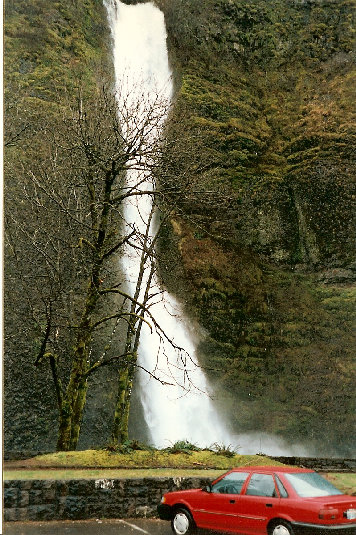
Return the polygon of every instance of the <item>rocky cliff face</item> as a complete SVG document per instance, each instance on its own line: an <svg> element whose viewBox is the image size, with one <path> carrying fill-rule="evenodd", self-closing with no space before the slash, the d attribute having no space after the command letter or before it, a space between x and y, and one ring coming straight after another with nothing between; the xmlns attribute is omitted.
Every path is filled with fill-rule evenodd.
<svg viewBox="0 0 356 535"><path fill-rule="evenodd" d="M45 222L36 215L35 203L40 206L26 179L33 170L45 169L49 162L54 162L53 141L56 134L63 127L64 117L69 115L69 106L80 93L83 97L92 91L98 80L102 82L111 70L109 38L105 9L101 0L62 2L49 2L45 0L8 0L5 7L5 214L5 312L4 406L5 416L5 448L9 450L50 450L56 445L57 417L55 394L50 369L46 361L43 366L34 366L42 342L46 320L40 313L42 297L48 291L45 264L44 242L41 237ZM105 434L96 427L109 420L99 416L95 422L89 421L87 437L90 444L97 443L95 436ZM78 289L68 264L67 275L62 281L74 296ZM49 209L46 216L48 227L47 244L51 243L50 229L61 225ZM60 181L65 185L66 173L55 155ZM76 298L62 307L61 314L75 309ZM70 347L73 341L69 339L65 342ZM32 254L36 248L38 253L37 258ZM58 258L58 265L66 259Z"/></svg>
<svg viewBox="0 0 356 535"><path fill-rule="evenodd" d="M184 196L166 199L177 207L161 238L161 274L168 287L185 300L187 311L199 320L207 335L198 350L235 430L267 432L305 444L317 453L352 456L355 395L355 336L356 269L354 243L355 189L354 126L355 76L354 61L355 3L351 0L155 0L165 14L176 87L175 106L166 136L175 146L162 164L161 181L186 186ZM55 123L65 103L60 97L80 87L89 89L108 63L108 30L101 0L62 2L8 0L6 7L6 72L10 138L7 148L7 204L9 217L15 214L22 189L21 178L30 162L45 154L46 146L42 125L50 116ZM49 372L36 373L33 362L41 342L42 325L33 326L31 306L16 271L16 239L9 242L7 267L6 300L6 444L9 449L51 448L55 440L55 407ZM83 445L98 444L107 431L103 423L108 415L102 407L98 419L89 411Z"/></svg>
<svg viewBox="0 0 356 535"><path fill-rule="evenodd" d="M195 135L197 149L202 159L190 173L190 198L181 201L162 247L164 251L175 241L179 251L178 261L190 286L187 305L206 329L207 337L200 347L202 358L212 373L220 393L227 392L224 402L237 429L275 432L292 441L298 440L327 453L352 453L350 431L354 421L354 339L352 328L355 318L356 280L354 238L355 219L354 96L355 81L354 56L354 2L265 0L210 0L203 5L192 0L169 2L161 0L160 4L166 15L171 54L177 82L177 104L177 124L183 121L186 140ZM174 176L185 180L191 164L177 154ZM175 278L165 276L167 284L179 291Z"/></svg>

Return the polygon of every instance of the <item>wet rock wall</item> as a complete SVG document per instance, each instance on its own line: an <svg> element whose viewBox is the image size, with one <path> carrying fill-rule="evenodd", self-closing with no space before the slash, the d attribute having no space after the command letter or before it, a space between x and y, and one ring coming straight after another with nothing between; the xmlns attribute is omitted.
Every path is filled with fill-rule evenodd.
<svg viewBox="0 0 356 535"><path fill-rule="evenodd" d="M203 486L208 483L208 479L196 478L148 478L144 479L109 479L87 480L13 480L4 482L4 521L25 521L74 520L96 518L107 518L148 517L156 515L158 505L163 494L169 491Z"/></svg>

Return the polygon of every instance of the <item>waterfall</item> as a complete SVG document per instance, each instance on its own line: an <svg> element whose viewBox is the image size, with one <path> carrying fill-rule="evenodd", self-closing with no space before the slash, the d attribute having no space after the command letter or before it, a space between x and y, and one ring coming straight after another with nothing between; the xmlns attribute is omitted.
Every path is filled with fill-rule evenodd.
<svg viewBox="0 0 356 535"><path fill-rule="evenodd" d="M167 339L163 339L147 325L143 324L140 341L138 363L141 367L138 372L140 395L146 422L151 434L151 443L158 447L164 447L178 440L187 440L201 446L210 445L215 442L227 444L232 443L222 419L215 410L209 394L209 386L205 376L198 364L195 352L197 334L192 324L184 316L181 305L168 293L162 291L158 278L154 272L151 285L152 293L156 293L155 303L150 310L163 329ZM135 124L145 124L147 110L159 100L166 104L172 98L172 83L168 60L164 19L162 12L151 3L127 5L115 0L104 0L112 33L116 84L118 88L118 108L125 107L135 111L122 128L128 137ZM152 210L152 195L147 194L129 197L124 207L124 217L128 232L133 229L140 234L142 240L149 225L148 239L151 243L154 238L154 224L149 224ZM140 254L134 246L127 248L121 264L128 281L128 287L133 295L140 266ZM140 189L149 192L154 187L152 178L147 171L132 169L127 172L127 187L135 188L135 184L140 183ZM159 133L164 117L156 121L149 134L151 142ZM168 339L185 351L175 349ZM148 265L145 277L150 270Z"/></svg>
<svg viewBox="0 0 356 535"><path fill-rule="evenodd" d="M230 432L221 415L216 412L207 380L197 361L196 350L199 334L192 322L185 317L180 303L167 292L163 292L157 276L154 272L150 290L155 296L155 304L150 309L170 341L186 351L175 350L167 340L163 340L144 323L140 341L138 363L140 367L137 377L145 419L151 434L151 443L157 447L164 447L179 440L187 440L203 447L216 443L241 447L239 453L255 453L259 451L275 455L311 455L312 453L300 444L286 445L283 439L259 432L235 435ZM122 119L123 132L129 143L135 143L135 126L143 127L144 138L139 145L149 153L150 144L159 136L165 117L163 112L172 98L172 83L166 47L166 33L163 14L152 3L127 5L117 0L104 0L112 33L115 74L117 88L118 112ZM140 247L145 239L151 245L154 239L154 218L151 222L153 179L143 165L140 155L127 172L126 187L132 191L144 190L147 194L129 197L124 206L124 217L127 232L134 231L136 238L126 250L121 267L127 279L127 287L133 296L140 268L141 255L136 246ZM150 270L150 265L145 272L142 288L147 282ZM147 121L147 113L151 114L151 120ZM151 163L148 155L146 168Z"/></svg>

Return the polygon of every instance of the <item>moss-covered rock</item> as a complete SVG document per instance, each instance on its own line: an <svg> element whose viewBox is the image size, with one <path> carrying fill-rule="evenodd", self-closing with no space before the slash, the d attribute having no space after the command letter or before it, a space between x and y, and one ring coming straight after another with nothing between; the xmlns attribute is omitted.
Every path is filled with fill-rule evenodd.
<svg viewBox="0 0 356 535"><path fill-rule="evenodd" d="M192 0L169 2L159 2L165 12L171 51L180 83L177 87L177 106L186 109L186 137L195 131L202 162L191 174L190 197L176 201L180 212L179 233L175 220L163 244L164 251L177 242L184 273L189 285L189 292L181 291L172 274L166 278L168 286L185 297L188 308L206 329L207 335L200 347L201 358L224 399L222 405L231 407L229 413L235 429L269 431L283 436L291 441L301 440L323 453L351 454L355 396L351 385L355 382L353 325L356 311L351 304L355 292L354 257L355 189L354 126L354 3L348 0L339 2L336 10L333 1L242 0L209 0L204 7ZM179 180L184 161L176 155L175 177Z"/></svg>
<svg viewBox="0 0 356 535"><path fill-rule="evenodd" d="M57 415L55 391L49 366L35 367L36 356L39 355L47 320L38 310L42 295L45 302L46 277L39 237L37 258L27 255L26 240L21 240L16 230L19 226L28 232L27 243L31 243L30 235L33 229L40 237L39 213L26 201L30 188L24 178L37 167L48 170L49 163L55 161L64 187L67 174L59 157L52 158L56 129L64 129L63 123L70 114L70 107L80 95L85 97L97 90L97 81L112 77L109 31L106 18L106 12L101 0L91 0L67 2L49 2L45 0L8 0L5 7L5 164L6 261L5 274L5 381L5 448L11 450L47 450L55 447L57 428ZM72 278L69 274L62 278L61 284L67 285L69 298L62 304L61 313L75 310L80 300L77 281ZM63 343L64 349L76 344L72 333ZM47 224L60 226L60 222L53 219L53 212L49 210ZM57 290L53 288L54 302L58 297ZM93 433L89 430L89 442L93 440ZM93 431L98 425L98 419L91 427ZM22 264L20 258L27 258Z"/></svg>

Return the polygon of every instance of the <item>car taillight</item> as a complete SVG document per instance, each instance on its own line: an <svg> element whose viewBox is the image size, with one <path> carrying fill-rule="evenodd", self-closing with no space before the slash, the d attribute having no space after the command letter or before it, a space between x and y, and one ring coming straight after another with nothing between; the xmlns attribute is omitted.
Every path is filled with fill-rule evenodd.
<svg viewBox="0 0 356 535"><path fill-rule="evenodd" d="M324 508L319 511L319 517L320 519L329 520L335 519L337 518L339 513L338 509L332 508Z"/></svg>

